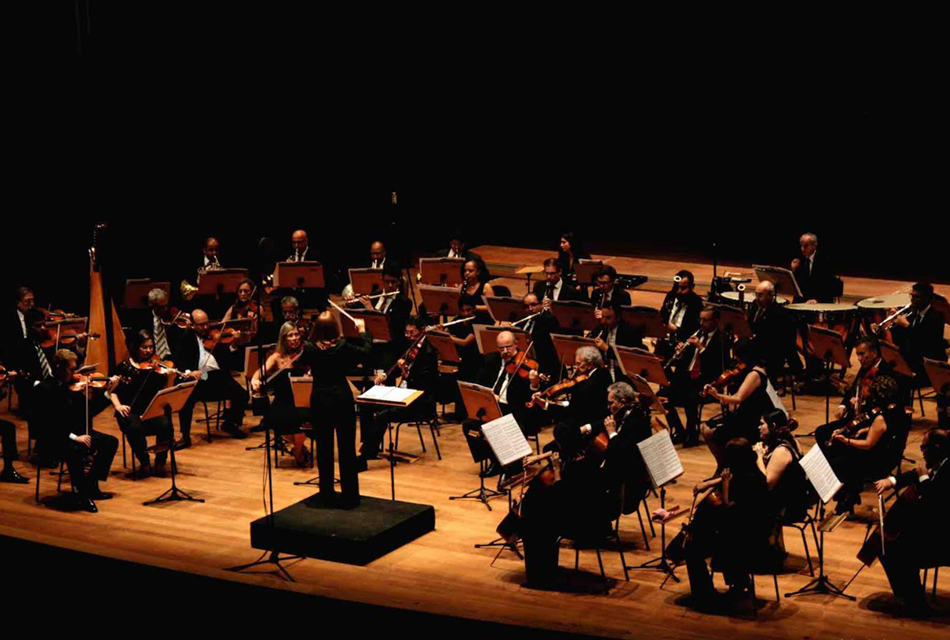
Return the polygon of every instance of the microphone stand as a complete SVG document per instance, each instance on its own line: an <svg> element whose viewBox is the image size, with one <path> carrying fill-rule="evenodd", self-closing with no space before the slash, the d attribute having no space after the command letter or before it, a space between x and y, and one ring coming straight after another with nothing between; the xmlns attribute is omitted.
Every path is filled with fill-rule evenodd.
<svg viewBox="0 0 950 640"><path fill-rule="evenodd" d="M304 555L282 555L276 550L265 550L261 556L253 562L226 568L227 571L242 572L250 568L262 565L275 565L273 573L285 580L292 582L297 582L282 565L282 562L305 559ZM268 527L274 528L273 485L271 454L271 428L270 419L265 415L262 421L265 427L265 444L266 484L268 497L265 501ZM258 329L255 339L255 347L258 354L259 378L263 383L266 372L266 361L259 317L258 324ZM262 275L259 275L257 288L258 306L259 310L263 308L262 303L264 285Z"/></svg>

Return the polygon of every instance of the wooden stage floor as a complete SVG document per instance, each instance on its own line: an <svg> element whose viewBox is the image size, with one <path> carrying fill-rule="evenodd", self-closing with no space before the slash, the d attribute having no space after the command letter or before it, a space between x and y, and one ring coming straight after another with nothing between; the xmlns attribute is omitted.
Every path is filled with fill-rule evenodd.
<svg viewBox="0 0 950 640"><path fill-rule="evenodd" d="M478 486L477 471L457 424L444 425L439 439L444 460L437 460L427 432L425 436L429 450L418 462L396 468L397 499L436 506L436 530L364 567L308 559L289 566L297 582L292 585L265 573L232 574L223 568L250 561L260 554L249 547L249 523L263 514L262 451L244 451L263 440L259 433L244 441L221 437L209 444L200 437L203 426L195 423L196 445L180 453L180 486L207 503L175 503L146 508L141 503L160 494L169 485L169 479L128 480L118 455L111 478L102 488L116 494L113 500L100 503L99 514L61 512L33 502L34 480L23 486L0 484L0 534L119 559L221 579L363 603L575 633L634 638L946 638L950 614L922 621L900 617L879 564L864 570L848 590L858 602L812 595L787 599L783 596L810 581L798 531L786 529L789 572L778 577L782 599L777 604L770 577L758 577L759 615L756 621L748 605L731 614L705 615L684 607L681 600L688 591L684 567L676 571L684 582L659 588L663 577L658 571L634 571L625 583L617 554L604 553L605 572L615 581L609 595L599 594L596 555L591 551L581 551L581 570L570 593L525 590L523 563L507 551L491 566L495 549L474 549L474 544L494 539L496 526L506 512L505 499L493 499L491 512L478 502L448 500ZM860 566L855 556L865 533L863 522L847 522L827 538L826 571L838 585L845 583ZM714 472L714 461L704 446L681 451L686 473L670 491L668 503L689 506L691 485ZM316 488L294 486L292 481L310 478L316 471L282 467L274 472L274 501L278 510L311 494ZM624 516L620 528L629 564L638 564L656 556L659 537L644 551L636 516ZM389 497L389 466L381 460L359 476L363 495ZM795 414L805 434L824 419L824 398L798 396ZM935 403L925 400L926 419L916 413L906 455L918 459L921 434L935 423ZM96 429L120 435L110 411L95 418ZM402 430L401 449L422 453L415 432ZM872 493L867 490L857 516L864 522L871 517ZM52 496L56 480L44 472L41 495ZM938 595L938 606L946 613L949 603L945 583ZM26 451L26 427L12 415L2 415L18 422L21 448ZM561 566L570 567L574 550L564 549ZM21 462L19 469L35 479L36 471ZM424 628L405 632L425 636ZM550 439L550 430L544 431L541 442Z"/></svg>

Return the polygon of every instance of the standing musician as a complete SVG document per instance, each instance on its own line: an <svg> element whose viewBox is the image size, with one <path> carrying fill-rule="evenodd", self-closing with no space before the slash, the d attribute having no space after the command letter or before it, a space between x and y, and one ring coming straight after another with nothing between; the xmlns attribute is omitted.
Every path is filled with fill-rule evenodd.
<svg viewBox="0 0 950 640"><path fill-rule="evenodd" d="M591 302L595 309L599 309L609 306L618 307L631 305L631 295L625 290L616 286L617 274L616 269L610 265L605 265L598 270L595 274L595 280L596 286L591 295Z"/></svg>
<svg viewBox="0 0 950 640"><path fill-rule="evenodd" d="M785 309L776 302L774 285L768 281L761 281L756 288L756 302L748 312L748 323L763 358L770 380L777 380L782 374L786 360L793 373L800 373L804 368L796 350L795 338L796 332L794 322Z"/></svg>
<svg viewBox="0 0 950 640"><path fill-rule="evenodd" d="M190 434L192 417L195 404L199 401L219 400L228 402L229 406L224 412L224 419L221 428L235 438L247 438L241 429L248 399L245 389L238 384L227 370L222 369L213 353L215 344L205 344L210 338L210 323L207 315L202 309L195 309L192 313L192 328L185 331L175 353L174 361L184 377L199 381L179 413L181 439L175 444L177 450L191 446Z"/></svg>
<svg viewBox="0 0 950 640"><path fill-rule="evenodd" d="M946 429L929 430L924 436L920 446L924 459L916 468L897 477L891 476L875 483L878 495L895 488L913 487L902 494L892 509L900 509L900 522L892 523L890 518L885 518L884 552L881 561L895 596L901 599L908 610L915 615L925 615L930 612L924 597L924 588L920 580L919 568L950 565L950 548L946 541L946 529L937 525L938 518L950 510L950 470L947 466L947 460L950 455L950 435ZM897 531L890 531L888 527L900 527Z"/></svg>
<svg viewBox="0 0 950 640"><path fill-rule="evenodd" d="M590 336L595 340L595 345L600 351L607 365L607 369L612 382L616 382L619 378L623 378L623 373L618 362L613 347L618 346L643 348L643 333L625 322L621 319L617 308L609 305L600 309L595 310L599 326Z"/></svg>
<svg viewBox="0 0 950 640"><path fill-rule="evenodd" d="M561 366L551 335L559 330L559 323L552 313L545 309L536 293L528 293L522 299L527 316L534 316L523 324L522 328L530 337L539 367L539 372L553 378L558 377Z"/></svg>
<svg viewBox="0 0 950 640"><path fill-rule="evenodd" d="M657 342L657 350L661 355L668 356L673 350L674 345L680 342L684 342L699 329L699 315L704 305L701 297L694 292L695 286L694 277L692 273L686 270L681 270L675 275L673 288L667 293L660 311L660 315L671 338L665 343Z"/></svg>
<svg viewBox="0 0 950 640"><path fill-rule="evenodd" d="M590 259L590 254L585 251L579 238L578 239L571 230L561 234L559 242L559 247L557 260L561 267L561 270L564 278L575 286L577 286L575 270L578 260L583 259Z"/></svg>
<svg viewBox="0 0 950 640"><path fill-rule="evenodd" d="M314 342L305 344L302 365L309 368L313 376L310 419L317 444L317 460L320 480L319 493L324 506L338 506L345 509L357 507L360 501L357 460L355 448L356 417L353 394L346 379L347 373L359 363L368 361L371 354L371 337L365 330L365 324L360 318L354 323L361 336L357 339L341 337L335 317L330 311L318 315L314 322ZM334 490L334 431L336 435L342 496L338 496Z"/></svg>
<svg viewBox="0 0 950 640"><path fill-rule="evenodd" d="M678 345L666 366L668 371L674 371L669 377L670 385L661 393L669 399L667 418L674 443L682 443L685 448L699 444L700 409L703 402L701 395L703 388L717 379L722 373L727 354L726 344L720 329L720 311L714 308L704 308L700 313L700 327L696 332ZM686 417L685 430L675 407L682 406Z"/></svg>
<svg viewBox="0 0 950 640"><path fill-rule="evenodd" d="M746 438L733 438L728 441L723 449L722 472L716 478L696 484L693 495L708 494L704 500L699 500L688 528L689 533L684 549L693 606L701 611L719 611L723 594L716 591L706 563L706 558L713 557L714 566L718 564L729 587L729 593L734 596L750 588L748 565L757 552L766 551L769 531L769 522L766 510L762 508L767 499L767 480L756 465L756 455Z"/></svg>
<svg viewBox="0 0 950 640"><path fill-rule="evenodd" d="M793 259L791 263L791 268L803 296L795 298L794 302L821 303L834 303L837 286L834 273L829 266L825 252L818 260L817 253L818 238L814 233L804 233L799 240L801 252L801 257Z"/></svg>
<svg viewBox="0 0 950 640"><path fill-rule="evenodd" d="M729 374L725 373L715 382L705 385L703 393L723 404L736 407L731 413L724 413L721 419L708 421L702 430L703 437L720 466L724 466L724 449L727 442L740 437L751 443L757 442L759 438L758 428L762 416L775 409L779 409L787 415L787 411L774 389L767 375L756 342L744 338L737 342L734 349L737 365ZM742 380L738 390L732 394L720 392L717 387L733 380Z"/></svg>
<svg viewBox="0 0 950 640"><path fill-rule="evenodd" d="M532 292L545 304L549 301L565 301L578 300L583 301L586 297L576 287L563 277L562 264L557 258L549 258L544 261L544 268L545 280L535 282Z"/></svg>
<svg viewBox="0 0 950 640"><path fill-rule="evenodd" d="M913 285L911 293L911 311L906 315L898 315L890 329L895 342L899 348L902 355L915 374L915 385L925 387L930 383L922 359L927 358L943 362L947 362L946 342L943 337L944 329L944 318L933 306L934 293L933 286L925 282L919 282Z"/></svg>
<svg viewBox="0 0 950 640"><path fill-rule="evenodd" d="M79 391L72 390L77 368L77 357L72 351L61 349L55 352L53 360L53 377L44 379L36 388L36 409L44 441L56 458L65 460L72 483L78 493L78 508L94 513L98 511L95 500L109 499L111 495L100 492L99 481L106 481L118 446L118 440L113 436L96 431L86 426L87 394L90 421L110 403L103 394L86 386ZM118 383L118 378L114 377L108 380L105 390L110 393ZM88 455L92 455L93 463L91 472L86 474L84 462Z"/></svg>
<svg viewBox="0 0 950 640"><path fill-rule="evenodd" d="M480 324L494 324L494 321L482 296L495 296L494 292L489 282L490 275L487 268L481 258L468 258L461 267L462 284L460 286L460 301L465 301L474 305L476 310L476 322Z"/></svg>
<svg viewBox="0 0 950 640"><path fill-rule="evenodd" d="M877 339L872 336L862 336L857 342L855 349L860 368L852 383L844 394L835 412L835 420L819 427L815 431L816 442L826 442L830 440L834 432L848 425L855 417L865 413L869 410L866 400L872 383L877 376L887 376L894 377L893 365L882 359L880 345Z"/></svg>
<svg viewBox="0 0 950 640"><path fill-rule="evenodd" d="M133 453L140 462L137 478L144 478L153 475L161 477L165 475L164 468L168 450L157 452L153 469L147 449L146 436L155 435L158 443L169 442L174 438L172 425L165 414L144 421L140 419L157 393L168 386L169 374L156 364L155 342L148 330L140 330L132 335L130 341L131 357L118 365L116 373L129 381L120 383L113 392L106 394L115 409L115 416L121 430L127 438Z"/></svg>
<svg viewBox="0 0 950 640"><path fill-rule="evenodd" d="M381 449L384 435L389 424L429 418L434 415L436 389L438 382L438 354L423 336L425 326L418 317L410 319L405 328L405 338L410 347L389 372L377 375L374 380L374 384L392 386L397 385L397 379L402 379L398 386L423 391L423 395L409 407L387 409L376 413L371 423L361 423L361 449L357 464L360 471L367 470L366 460L378 458L378 453Z"/></svg>
<svg viewBox="0 0 950 640"><path fill-rule="evenodd" d="M816 440L843 485L837 494L836 513L845 513L860 503L860 494L864 478L882 477L896 467L902 456L911 424L911 419L900 402L900 392L897 382L890 376L878 375L870 385L864 406L868 413L844 427L833 432L829 441Z"/></svg>
<svg viewBox="0 0 950 640"><path fill-rule="evenodd" d="M623 512L632 514L648 489L645 467L636 444L652 434L649 412L638 403L636 394L630 385L620 382L609 386L606 397L609 413L598 426L598 431L606 434L606 450L592 451L582 459L564 467L562 479L547 487L535 480L524 495L521 510L521 530L524 547L526 586L530 588L549 588L557 586L558 541L561 536L582 540L598 539L611 531L611 522Z"/></svg>
<svg viewBox="0 0 950 640"><path fill-rule="evenodd" d="M308 236L305 230L299 229L292 233L291 243L293 247L293 251L286 260L288 262L303 262L308 260L309 242Z"/></svg>
<svg viewBox="0 0 950 640"><path fill-rule="evenodd" d="M275 351L268 356L264 368L264 376L262 380L260 367L255 371L250 381L252 392L257 393L266 392L266 386L274 390L274 399L267 414L266 420L277 436L281 436L292 443L292 453L297 467L309 465L309 452L305 445L305 434L301 432L301 425L310 421L310 407L295 407L291 378L305 375L309 372L302 359L304 351L304 342L296 325L292 322L284 322L281 326Z"/></svg>

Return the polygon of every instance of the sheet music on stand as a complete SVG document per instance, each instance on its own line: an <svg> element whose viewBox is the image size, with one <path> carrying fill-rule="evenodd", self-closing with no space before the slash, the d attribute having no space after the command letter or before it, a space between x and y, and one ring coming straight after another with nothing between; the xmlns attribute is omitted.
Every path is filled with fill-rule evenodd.
<svg viewBox="0 0 950 640"><path fill-rule="evenodd" d="M667 484L684 473L683 467L670 437L669 431L663 430L640 442L637 445L655 487L659 488Z"/></svg>
<svg viewBox="0 0 950 640"><path fill-rule="evenodd" d="M488 442L500 464L504 466L523 459L533 453L531 448L513 415L510 414L482 425L482 432Z"/></svg>
<svg viewBox="0 0 950 640"><path fill-rule="evenodd" d="M357 402L365 402L375 404L382 404L399 407L407 407L424 393L422 391L397 387L381 385L375 385L357 398Z"/></svg>
<svg viewBox="0 0 950 640"><path fill-rule="evenodd" d="M808 479L818 494L823 504L827 504L843 485L828 462L819 446L815 444L798 462L805 472Z"/></svg>

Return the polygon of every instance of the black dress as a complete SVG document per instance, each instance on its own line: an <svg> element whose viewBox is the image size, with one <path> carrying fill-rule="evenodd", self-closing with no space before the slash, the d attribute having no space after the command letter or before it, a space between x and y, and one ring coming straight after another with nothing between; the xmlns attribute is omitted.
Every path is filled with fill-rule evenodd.
<svg viewBox="0 0 950 640"><path fill-rule="evenodd" d="M125 434L133 453L144 467L149 464L146 436L151 435L157 436L157 442L167 442L173 438L173 428L167 415L161 415L142 422L139 417L145 412L155 395L169 384L167 378L163 373L151 370L142 370L132 365L129 359L117 365L116 374L131 380L122 383L116 388L115 393L123 404L130 407L130 415L126 418L116 412L115 416L121 430ZM156 453L156 464L163 464L167 456L167 451Z"/></svg>
<svg viewBox="0 0 950 640"><path fill-rule="evenodd" d="M485 306L483 295L485 284L484 282L480 282L474 294L468 294L464 283L461 288L459 305L466 303L476 306ZM480 324L494 324L494 320L488 312L476 310L474 322Z"/></svg>
<svg viewBox="0 0 950 640"><path fill-rule="evenodd" d="M770 385L768 376L760 371L752 368L752 372L759 377L759 384L752 394L739 404L732 414L728 414L724 425L717 428L715 434L716 441L723 447L730 440L737 437L742 437L748 439L750 443L758 442L760 438L758 428L762 416L773 409L777 408L769 391Z"/></svg>
<svg viewBox="0 0 950 640"><path fill-rule="evenodd" d="M356 416L353 396L345 376L359 362L368 360L371 354L371 336L364 332L359 339L343 338L330 348L323 349L307 344L303 355L298 362L309 367L313 376L310 418L317 444L317 459L320 478L320 494L326 500L334 500L334 460L333 437L336 430L339 455L341 489L345 506L357 505L359 498L358 474L355 445Z"/></svg>
<svg viewBox="0 0 950 640"><path fill-rule="evenodd" d="M310 420L310 407L296 407L290 378L306 375L308 368L300 363L302 357L289 368L272 375L276 376L269 382L274 391L274 398L267 415L268 423L278 435L286 435L299 433L301 424Z"/></svg>

